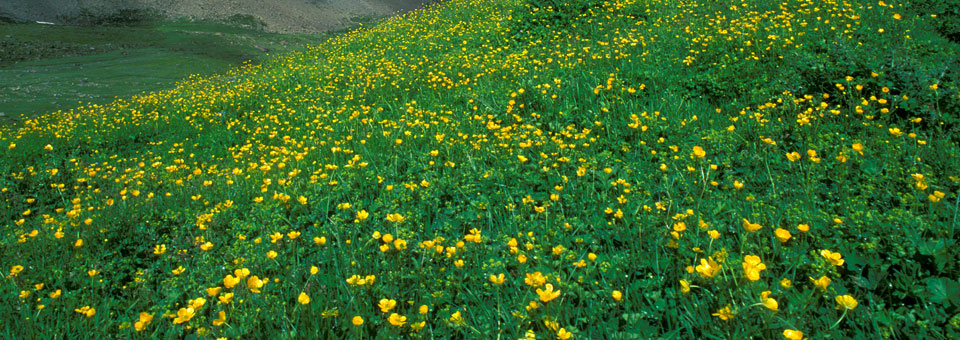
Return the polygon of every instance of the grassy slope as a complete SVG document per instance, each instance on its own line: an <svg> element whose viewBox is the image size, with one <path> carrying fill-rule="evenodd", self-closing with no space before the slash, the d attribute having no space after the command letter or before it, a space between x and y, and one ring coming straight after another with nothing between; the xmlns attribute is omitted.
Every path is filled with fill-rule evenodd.
<svg viewBox="0 0 960 340"><path fill-rule="evenodd" d="M0 118L0 123L7 123L49 112L76 107L78 103L105 104L118 98L171 88L179 81L191 75L208 75L227 71L245 62L258 63L269 58L271 54L282 54L321 42L340 32L286 35L266 33L252 27L221 23L176 21L172 22L160 22L122 27L101 26L89 27L57 26L30 24L0 24L0 42L4 48L0 61L0 109L6 117Z"/></svg>
<svg viewBox="0 0 960 340"><path fill-rule="evenodd" d="M24 326L7 332L24 338L45 332L138 334L132 326L142 311L155 317L143 331L157 338L196 334L214 336L444 338L522 338L529 330L546 339L572 332L576 338L776 338L791 328L818 338L955 336L960 295L955 237L960 162L956 142L956 87L946 73L957 47L928 30L928 19L899 6L792 0L783 5L668 1L612 1L556 13L510 1L457 0L333 39L324 45L234 72L183 82L175 89L38 117L17 130L0 130L3 213L2 266L25 268L0 286L0 298L14 309L1 317ZM837 310L837 297L849 295L860 303L851 311ZM779 303L775 313L758 305L765 290ZM206 288L234 294L231 304L218 303ZM407 317L403 327L390 325L391 312ZM234 287L231 279L245 267L251 274ZM827 260L823 248L842 254L843 262ZM833 281L823 290L810 281L823 276ZM398 303L385 314L378 305L384 298ZM86 318L74 309L94 307L97 314ZM302 292L312 299L308 306L296 303ZM56 300L47 295L54 288L64 291ZM747 262L757 255L766 269ZM350 325L355 315L365 320L362 326ZM221 311L228 321L214 324Z"/></svg>

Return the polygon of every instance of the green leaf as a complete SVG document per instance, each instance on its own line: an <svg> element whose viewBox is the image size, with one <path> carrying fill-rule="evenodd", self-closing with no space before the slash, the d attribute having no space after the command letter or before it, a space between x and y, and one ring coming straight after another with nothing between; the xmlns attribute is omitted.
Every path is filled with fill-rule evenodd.
<svg viewBox="0 0 960 340"><path fill-rule="evenodd" d="M960 305L960 283L958 283L954 280L940 277L941 278L930 278L926 279L927 288L927 292L931 295L930 298L932 302L940 304L949 304Z"/></svg>

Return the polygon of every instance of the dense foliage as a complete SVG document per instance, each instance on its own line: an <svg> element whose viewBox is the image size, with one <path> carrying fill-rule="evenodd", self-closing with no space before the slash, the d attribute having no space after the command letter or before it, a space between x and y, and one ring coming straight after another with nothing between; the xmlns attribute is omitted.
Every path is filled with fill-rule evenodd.
<svg viewBox="0 0 960 340"><path fill-rule="evenodd" d="M16 129L0 130L1 266L9 270L0 291L6 337L33 338L51 335L99 337L573 339L714 338L955 338L960 336L960 252L956 244L960 158L956 45L939 32L939 19L898 2L836 0L730 1L629 0L548 2L454 0L359 30L306 51L216 77L189 79L173 90L40 116Z"/></svg>

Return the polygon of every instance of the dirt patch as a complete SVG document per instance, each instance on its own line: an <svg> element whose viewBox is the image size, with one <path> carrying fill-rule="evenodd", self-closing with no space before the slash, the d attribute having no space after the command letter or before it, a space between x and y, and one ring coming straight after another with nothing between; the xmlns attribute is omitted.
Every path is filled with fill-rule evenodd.
<svg viewBox="0 0 960 340"><path fill-rule="evenodd" d="M29 1L0 1L0 17L23 21L41 21L62 24L74 24L101 18L108 22L141 15L148 16L155 14L169 18L189 18L227 21L239 17L251 17L263 24L264 29L271 32L291 33L296 32L322 32L340 29L354 25L359 18L373 18L386 16L414 9L438 0L219 0L33 0Z"/></svg>

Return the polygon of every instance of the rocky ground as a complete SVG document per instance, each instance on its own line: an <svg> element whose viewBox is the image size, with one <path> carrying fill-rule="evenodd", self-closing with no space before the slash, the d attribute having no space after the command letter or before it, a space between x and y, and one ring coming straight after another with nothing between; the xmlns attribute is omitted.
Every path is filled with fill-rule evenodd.
<svg viewBox="0 0 960 340"><path fill-rule="evenodd" d="M385 16L398 12L412 10L435 0L221 0L5 0L0 0L0 18L18 21L41 21L62 24L70 24L92 19L131 15L157 14L170 18L188 18L222 20L240 16L251 18L262 23L266 31L283 33L302 32L323 32L347 27L365 18Z"/></svg>

